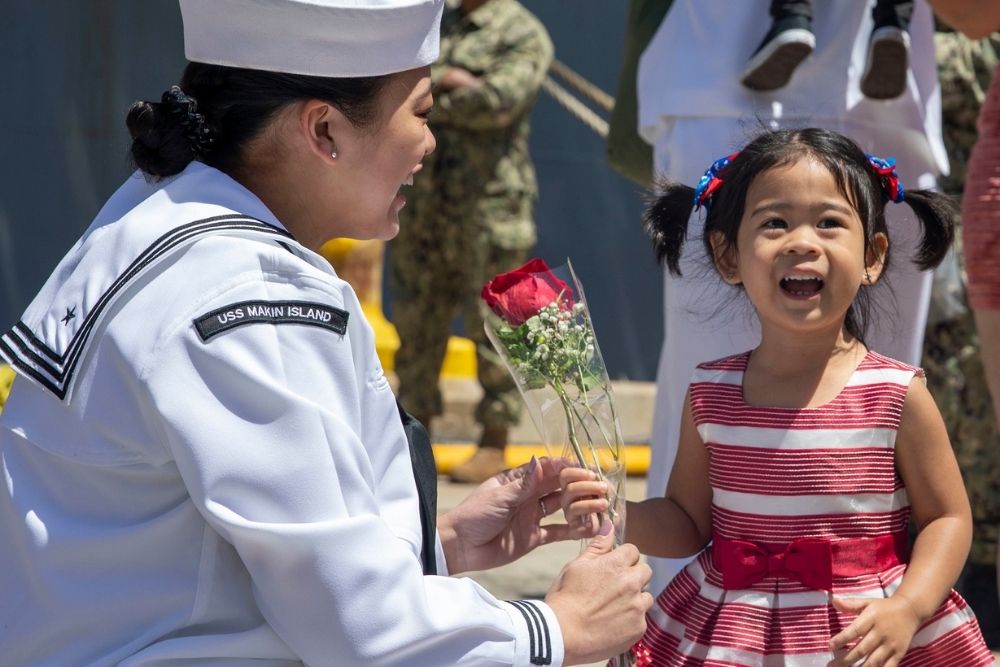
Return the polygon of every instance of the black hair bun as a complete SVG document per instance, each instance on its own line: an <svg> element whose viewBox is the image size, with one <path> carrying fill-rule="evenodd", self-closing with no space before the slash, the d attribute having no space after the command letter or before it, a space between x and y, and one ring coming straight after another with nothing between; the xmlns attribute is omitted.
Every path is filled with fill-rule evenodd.
<svg viewBox="0 0 1000 667"><path fill-rule="evenodd" d="M169 177L182 171L192 160L210 151L213 143L212 133L203 115L197 112L197 102L176 86L172 86L163 95L160 103L138 101L132 104L127 114L126 123L133 141L130 153L136 166L145 173L156 178Z"/></svg>

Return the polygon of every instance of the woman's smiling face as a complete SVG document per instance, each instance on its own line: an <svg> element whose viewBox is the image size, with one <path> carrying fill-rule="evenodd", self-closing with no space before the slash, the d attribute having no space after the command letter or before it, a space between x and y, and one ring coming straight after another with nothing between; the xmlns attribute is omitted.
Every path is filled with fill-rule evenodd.
<svg viewBox="0 0 1000 667"><path fill-rule="evenodd" d="M867 263L862 223L853 205L840 191L830 170L808 155L790 164L773 168L757 176L750 185L735 247L719 264L728 283L742 283L764 326L803 331L842 327L844 318L861 285L877 279L881 263L873 256ZM877 257L882 257L887 243L883 235L877 235L874 243Z"/></svg>
<svg viewBox="0 0 1000 667"><path fill-rule="evenodd" d="M341 191L350 193L350 205L336 211L338 227L348 227L352 238L389 240L399 232L399 212L405 204L405 197L400 191L403 186L412 183L413 175L420 170L423 157L435 149L435 140L427 124L427 119L433 105L428 67L423 67L394 75L379 94L378 117L374 127L354 129L355 135L343 143L344 150L337 157L343 161L338 174L345 180L338 184Z"/></svg>

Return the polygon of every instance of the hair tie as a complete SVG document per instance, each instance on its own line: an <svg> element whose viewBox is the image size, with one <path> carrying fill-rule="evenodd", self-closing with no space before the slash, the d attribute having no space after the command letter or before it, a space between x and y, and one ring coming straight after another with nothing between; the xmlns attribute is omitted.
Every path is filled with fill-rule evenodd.
<svg viewBox="0 0 1000 667"><path fill-rule="evenodd" d="M699 181L695 189L694 196L694 210L697 211L703 206L709 212L715 193L723 183L723 179L719 175L731 162L740 153L736 152L727 156L717 159L706 171Z"/></svg>
<svg viewBox="0 0 1000 667"><path fill-rule="evenodd" d="M183 92L178 86L174 85L164 92L161 100L168 112L176 121L182 129L186 138L190 141L193 151L198 155L203 155L211 149L214 139L211 129L207 125L204 115L197 112L197 101Z"/></svg>
<svg viewBox="0 0 1000 667"><path fill-rule="evenodd" d="M871 154L866 154L870 164L875 172L880 176L882 185L889 199L895 203L900 203L904 201L905 193L904 188L896 172L896 160L893 156L886 159L880 158Z"/></svg>

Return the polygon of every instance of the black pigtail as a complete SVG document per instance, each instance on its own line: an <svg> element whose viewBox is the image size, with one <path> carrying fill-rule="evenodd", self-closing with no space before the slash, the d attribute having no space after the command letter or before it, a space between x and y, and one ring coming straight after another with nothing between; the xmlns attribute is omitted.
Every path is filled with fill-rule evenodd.
<svg viewBox="0 0 1000 667"><path fill-rule="evenodd" d="M643 215L643 230L651 239L657 262L666 265L672 274L680 276L680 259L683 245L686 239L688 223L693 208L694 188L675 182L658 179L654 185L655 195Z"/></svg>
<svg viewBox="0 0 1000 667"><path fill-rule="evenodd" d="M922 270L929 270L939 265L944 258L953 241L955 232L955 222L959 214L958 204L952 196L928 190L907 190L904 199L919 219L923 230L922 237L913 261Z"/></svg>

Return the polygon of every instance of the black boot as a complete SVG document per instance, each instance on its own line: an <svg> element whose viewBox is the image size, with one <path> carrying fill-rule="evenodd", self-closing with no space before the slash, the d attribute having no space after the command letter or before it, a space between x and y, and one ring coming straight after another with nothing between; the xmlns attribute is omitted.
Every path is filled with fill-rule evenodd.
<svg viewBox="0 0 1000 667"><path fill-rule="evenodd" d="M741 83L748 88L758 91L766 91L778 89L786 85L797 67L815 49L815 37L811 29L811 20L806 16L791 14L775 18L771 28L756 51L751 57L741 76Z"/></svg>
<svg viewBox="0 0 1000 667"><path fill-rule="evenodd" d="M912 2L895 2L882 0L876 4L872 13L874 24L870 38L866 64L860 83L862 93L867 97L880 100L897 98L906 90L909 65L909 53L910 39L907 31L912 10Z"/></svg>

